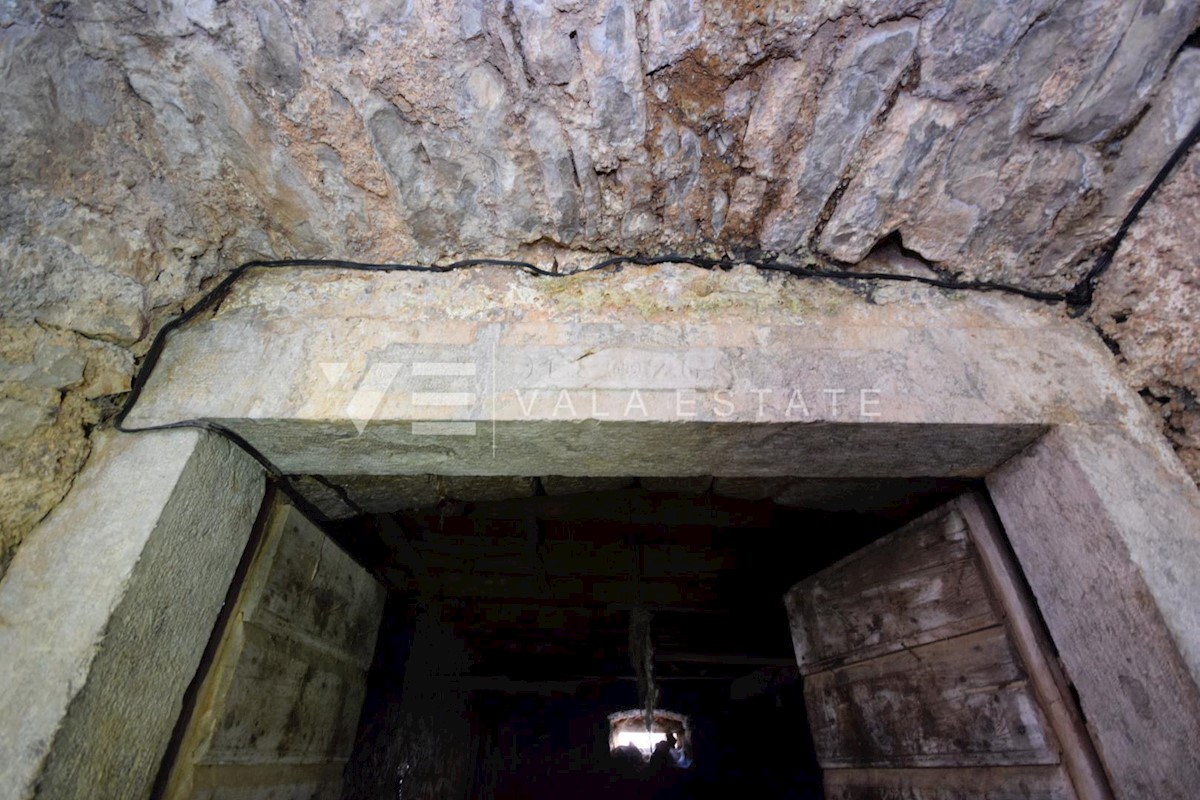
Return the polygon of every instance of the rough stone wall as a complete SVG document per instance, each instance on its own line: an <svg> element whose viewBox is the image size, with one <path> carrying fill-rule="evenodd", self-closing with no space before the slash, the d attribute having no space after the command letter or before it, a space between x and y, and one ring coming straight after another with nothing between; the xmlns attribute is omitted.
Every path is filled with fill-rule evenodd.
<svg viewBox="0 0 1200 800"><path fill-rule="evenodd" d="M1075 286L1200 115L1200 53L1184 43L1200 18L1193 0L814 0L766 2L683 0L307 0L43 3L13 0L0 8L0 365L0 569L22 535L62 497L88 451L87 433L118 401L151 334L220 274L250 258L326 257L427 262L469 255L520 256L565 269L612 252L769 253L851 268L880 242L896 238L938 272L1061 293ZM1147 303L1134 310L1147 326L1174 330L1195 312ZM1147 368L1130 349L1131 381L1142 389ZM1180 376L1178 388L1195 391L1195 376ZM1132 261L1122 255L1108 280Z"/></svg>
<svg viewBox="0 0 1200 800"><path fill-rule="evenodd" d="M1091 317L1116 350L1131 386L1138 387L1147 401L1162 412L1164 429L1194 478L1200 478L1200 276L1200 154L1194 149L1152 198L1118 249L1113 265L1101 280Z"/></svg>

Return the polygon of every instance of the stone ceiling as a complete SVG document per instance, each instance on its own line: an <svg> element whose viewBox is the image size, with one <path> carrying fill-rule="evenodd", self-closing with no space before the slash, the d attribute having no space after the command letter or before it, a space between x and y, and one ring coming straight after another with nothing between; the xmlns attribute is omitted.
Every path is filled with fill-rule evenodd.
<svg viewBox="0 0 1200 800"><path fill-rule="evenodd" d="M1200 6L1188 0L773 2L514 0L510 2L193 0L182 2L11 3L0 12L0 181L0 477L8 488L0 505L0 566L21 536L61 498L88 451L87 432L113 409L154 332L216 276L249 259L297 256L424 262L480 255L522 257L565 269L616 253L772 254L849 270L882 243L898 246L928 274L993 281L1061 294L1080 284L1200 120L1200 51L1193 47ZM1098 326L1128 358L1130 382L1168 415L1167 430L1196 471L1200 429L1193 279L1198 174L1193 160L1175 173L1170 203L1147 203L1114 263Z"/></svg>

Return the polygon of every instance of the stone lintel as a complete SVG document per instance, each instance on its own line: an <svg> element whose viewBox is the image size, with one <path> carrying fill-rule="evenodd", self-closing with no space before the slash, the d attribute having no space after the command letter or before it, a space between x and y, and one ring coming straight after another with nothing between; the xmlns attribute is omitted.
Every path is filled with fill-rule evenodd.
<svg viewBox="0 0 1200 800"><path fill-rule="evenodd" d="M243 437L286 473L298 474L391 476L400 475L617 477L631 474L654 477L706 476L753 477L980 477L1020 451L1048 429L1044 426L1029 424L990 425L875 423L867 424L793 423L573 422L558 420L476 424L470 435L414 433L412 422L374 422L359 435L349 424L218 419L221 423Z"/></svg>
<svg viewBox="0 0 1200 800"><path fill-rule="evenodd" d="M138 428L198 418L216 421L233 429L288 473L500 475L769 475L983 475L1056 423L1108 424L1139 414L1138 404L1111 371L1111 356L1091 332L1041 305L1014 298L894 286L879 290L870 303L844 286L763 275L749 267L723 273L671 265L653 270L547 279L487 270L445 274L266 271L248 274L212 318L194 321L173 335L127 423Z"/></svg>

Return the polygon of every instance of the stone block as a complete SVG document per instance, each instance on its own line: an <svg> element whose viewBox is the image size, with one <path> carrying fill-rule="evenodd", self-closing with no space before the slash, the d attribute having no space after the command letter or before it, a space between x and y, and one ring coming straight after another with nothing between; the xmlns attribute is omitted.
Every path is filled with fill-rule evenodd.
<svg viewBox="0 0 1200 800"><path fill-rule="evenodd" d="M603 492L619 490L632 486L635 478L629 477L616 477L604 478L561 476L543 476L542 485L547 495L563 495L587 492Z"/></svg>
<svg viewBox="0 0 1200 800"><path fill-rule="evenodd" d="M1059 428L986 479L991 496L1079 698L1095 743L1119 798L1191 798L1200 780L1200 763L1193 755L1200 750L1200 581L1200 493L1162 442L1139 443L1113 428Z"/></svg>
<svg viewBox="0 0 1200 800"><path fill-rule="evenodd" d="M146 797L181 708L184 692L193 678L262 501L265 483L260 466L234 446L213 434L180 430L141 435L102 433L87 464L64 501L30 534L0 585L0 730L0 799L32 798Z"/></svg>
<svg viewBox="0 0 1200 800"><path fill-rule="evenodd" d="M982 476L1059 422L1105 420L1140 408L1112 372L1111 356L1088 327L1063 320L1051 310L1003 296L952 297L913 285L880 290L867 305L847 286L773 279L750 267L715 274L684 266L544 279L488 271L448 273L333 274L279 269L249 274L213 317L174 333L128 421L133 427L196 418L220 419L287 473L322 475L668 477L683 474L731 477ZM379 510L402 507L381 484Z"/></svg>

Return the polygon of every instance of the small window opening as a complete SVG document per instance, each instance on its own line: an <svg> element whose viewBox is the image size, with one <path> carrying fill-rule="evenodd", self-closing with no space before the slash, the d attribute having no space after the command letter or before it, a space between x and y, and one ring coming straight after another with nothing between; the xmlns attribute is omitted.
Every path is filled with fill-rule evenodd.
<svg viewBox="0 0 1200 800"><path fill-rule="evenodd" d="M636 756L644 762L656 757L669 759L675 766L685 768L691 765L691 736L687 716L673 712L660 710L653 711L651 724L647 726L645 712L641 710L626 710L609 715L610 734L609 738L610 752L618 756Z"/></svg>

